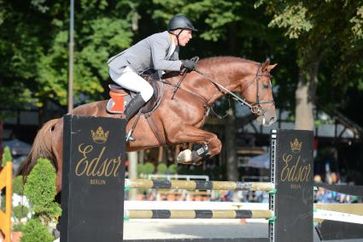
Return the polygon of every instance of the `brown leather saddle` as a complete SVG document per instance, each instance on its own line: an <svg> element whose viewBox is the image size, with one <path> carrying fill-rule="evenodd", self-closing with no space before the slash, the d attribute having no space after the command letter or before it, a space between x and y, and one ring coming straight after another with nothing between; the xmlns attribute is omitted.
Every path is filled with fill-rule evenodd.
<svg viewBox="0 0 363 242"><path fill-rule="evenodd" d="M123 112L129 102L137 93L132 92L121 87L116 84L109 84L109 92L110 98L106 106L106 108L109 113L113 113L118 114ZM150 83L154 90L154 93L152 97L140 110L141 113L146 115L150 114L159 106L161 99L163 95L163 83L154 75L141 76ZM115 108L116 105L116 110Z"/></svg>

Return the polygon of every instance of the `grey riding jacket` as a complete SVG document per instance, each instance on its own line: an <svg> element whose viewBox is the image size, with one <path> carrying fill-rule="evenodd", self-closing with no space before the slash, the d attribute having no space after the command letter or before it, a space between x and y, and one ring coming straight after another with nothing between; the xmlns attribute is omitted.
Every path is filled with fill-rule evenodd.
<svg viewBox="0 0 363 242"><path fill-rule="evenodd" d="M180 71L182 63L179 59L179 49L178 45L172 55L168 59L169 48L173 47L172 46L172 41L167 31L154 34L140 41L134 45L127 49L110 58L107 63L110 69L117 74L121 74L123 70L126 66L129 66L138 73L142 73L146 71L151 69L155 70L172 71Z"/></svg>

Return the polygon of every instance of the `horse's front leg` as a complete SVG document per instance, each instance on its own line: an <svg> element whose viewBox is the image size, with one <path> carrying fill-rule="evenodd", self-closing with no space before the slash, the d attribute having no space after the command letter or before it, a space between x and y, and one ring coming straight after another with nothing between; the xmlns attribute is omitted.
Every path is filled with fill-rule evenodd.
<svg viewBox="0 0 363 242"><path fill-rule="evenodd" d="M190 143L199 144L196 146L194 146L192 150L187 149L179 153L177 160L178 163L187 164L200 164L203 159L208 157L212 157L220 153L222 145L216 134L209 132L190 126L180 130L174 137L176 143Z"/></svg>

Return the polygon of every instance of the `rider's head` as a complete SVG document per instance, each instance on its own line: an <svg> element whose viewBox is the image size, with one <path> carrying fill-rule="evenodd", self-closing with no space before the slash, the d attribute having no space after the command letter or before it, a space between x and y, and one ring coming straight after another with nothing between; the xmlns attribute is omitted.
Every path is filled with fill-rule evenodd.
<svg viewBox="0 0 363 242"><path fill-rule="evenodd" d="M177 41L178 45L183 46L185 46L189 41L192 37L192 32L197 30L192 24L190 20L186 17L182 15L176 15L169 21L168 28L168 32L176 36Z"/></svg>

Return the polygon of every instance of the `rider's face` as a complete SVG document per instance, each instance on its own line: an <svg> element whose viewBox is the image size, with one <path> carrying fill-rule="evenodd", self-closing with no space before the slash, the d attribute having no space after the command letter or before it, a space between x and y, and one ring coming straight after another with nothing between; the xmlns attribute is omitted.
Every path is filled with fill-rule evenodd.
<svg viewBox="0 0 363 242"><path fill-rule="evenodd" d="M182 46L186 46L190 40L191 38L192 40L192 32L191 30L183 29L185 30L181 30L181 31L178 38L179 38L179 45Z"/></svg>

